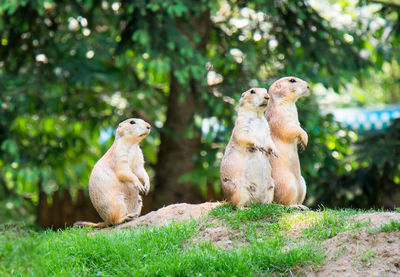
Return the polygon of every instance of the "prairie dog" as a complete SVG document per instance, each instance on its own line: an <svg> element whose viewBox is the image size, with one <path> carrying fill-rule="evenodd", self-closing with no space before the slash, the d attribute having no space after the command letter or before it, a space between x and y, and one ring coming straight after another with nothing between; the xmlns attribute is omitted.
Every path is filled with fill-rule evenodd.
<svg viewBox="0 0 400 277"><path fill-rule="evenodd" d="M269 96L266 89L262 88L252 88L242 94L239 104L238 115L230 140L226 148L220 167L220 175L222 188L225 198L235 206L240 207L251 205L253 203L269 203L273 201L274 187L274 183L271 177L271 167L267 157L273 155L277 156L277 152L274 143L271 138L267 120L264 115L269 100Z"/></svg>
<svg viewBox="0 0 400 277"><path fill-rule="evenodd" d="M309 84L301 79L294 77L285 77L278 80L272 84L269 90L271 99L266 112L266 116L271 130L271 136L276 146L279 153L279 159L271 157L270 161L272 169L272 177L275 183L274 202L286 205L291 205L303 209L307 208L302 205L305 198L306 192L306 186L304 178L301 175L297 144L304 150L308 142L308 135L300 126L297 109L295 103L301 97L309 93Z"/></svg>
<svg viewBox="0 0 400 277"><path fill-rule="evenodd" d="M96 163L91 173L89 181L89 195L94 207L104 221L100 223L82 222L76 222L74 226L84 226L105 227L109 225L116 225L132 219L139 216L142 206L142 200L139 192L147 194L150 188L149 176L144 168L144 161L142 152L138 144L149 134L151 126L142 119L134 118L130 118L120 123L117 129L115 139L113 144L100 160Z"/></svg>

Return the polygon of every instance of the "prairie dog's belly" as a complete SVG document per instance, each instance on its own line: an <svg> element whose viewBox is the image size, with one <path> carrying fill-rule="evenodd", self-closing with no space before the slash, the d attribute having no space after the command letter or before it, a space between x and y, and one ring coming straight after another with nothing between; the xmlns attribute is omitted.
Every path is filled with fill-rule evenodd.
<svg viewBox="0 0 400 277"><path fill-rule="evenodd" d="M262 185L266 185L267 179L271 179L271 167L267 157L260 151L251 152L246 148L242 146L239 146L232 142L230 142L227 147L221 166L223 170L222 174L228 173L229 176L234 176L237 178L241 179L247 183L253 183L258 186ZM252 141L254 141L258 144L257 146L267 147L267 137L269 133L268 123L264 117L260 118L249 118L245 119L248 127L247 132L247 136L253 138Z"/></svg>
<svg viewBox="0 0 400 277"><path fill-rule="evenodd" d="M223 159L221 162L221 178L229 177L229 179L235 179L232 181L238 181L241 183L252 184L258 186L267 186L271 178L271 167L269 162L267 158L264 154L259 151L254 152L250 152L246 149L233 146L229 146L229 150L225 154Z"/></svg>
<svg viewBox="0 0 400 277"><path fill-rule="evenodd" d="M267 158L264 154L259 151L253 153L251 153L247 156L246 169L246 176L252 179L256 179L257 176L261 176L261 179L264 180L266 175L267 171L271 172L271 168L270 166Z"/></svg>
<svg viewBox="0 0 400 277"><path fill-rule="evenodd" d="M273 176L285 172L292 173L300 182L300 165L297 148L296 141L288 143L275 138L273 138L276 147L278 152L279 158L272 157L270 160L272 168L272 172Z"/></svg>
<svg viewBox="0 0 400 277"><path fill-rule="evenodd" d="M239 176L244 176L246 160L246 149L241 150L237 149L230 144L228 144L227 148L226 146L226 151L221 162L220 168L221 170L221 177L224 178L239 178Z"/></svg>
<svg viewBox="0 0 400 277"><path fill-rule="evenodd" d="M123 192L126 186L126 184L122 182L118 179L112 166L112 162L109 158L111 155L107 157L102 157L94 166L89 179L89 191L90 197L94 197L99 199L104 198L113 197L113 195L118 194Z"/></svg>
<svg viewBox="0 0 400 277"><path fill-rule="evenodd" d="M269 162L266 156L260 152L255 152L248 156L245 167L245 178L247 182L251 187L254 191L255 197L261 201L267 190L269 186L272 185L273 181L271 177L271 167Z"/></svg>
<svg viewBox="0 0 400 277"><path fill-rule="evenodd" d="M259 143L261 145L265 147L266 145L267 140L267 136L269 132L268 124L265 118L261 118L263 119L252 119L250 120L249 135L250 137L254 137Z"/></svg>

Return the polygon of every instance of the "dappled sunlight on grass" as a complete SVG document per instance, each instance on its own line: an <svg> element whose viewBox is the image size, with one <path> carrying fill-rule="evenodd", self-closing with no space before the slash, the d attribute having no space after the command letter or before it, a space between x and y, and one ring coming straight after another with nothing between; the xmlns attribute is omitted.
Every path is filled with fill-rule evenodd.
<svg viewBox="0 0 400 277"><path fill-rule="evenodd" d="M281 217L278 223L279 225L282 229L290 231L294 229L294 230L298 230L302 228L304 228L308 226L317 224L321 221L323 217L322 213L318 212L308 211L306 212L296 212L284 214Z"/></svg>

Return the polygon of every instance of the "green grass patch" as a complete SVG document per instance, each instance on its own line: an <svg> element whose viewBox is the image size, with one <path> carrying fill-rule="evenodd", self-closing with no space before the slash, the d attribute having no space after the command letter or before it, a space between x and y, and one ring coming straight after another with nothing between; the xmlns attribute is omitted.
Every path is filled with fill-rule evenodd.
<svg viewBox="0 0 400 277"><path fill-rule="evenodd" d="M400 221L396 221L392 220L391 222L380 227L379 230L382 232L400 232Z"/></svg>
<svg viewBox="0 0 400 277"><path fill-rule="evenodd" d="M0 276L14 275L33 276L111 276L223 276L294 275L303 269L317 265L323 261L325 254L320 241L341 232L361 227L361 224L355 222L348 217L359 212L354 210L341 210L301 211L274 204L269 205L255 205L246 209L235 209L229 205L223 205L211 211L209 217L199 222L194 221L169 225L157 228L143 228L131 231L126 230L107 233L98 231L93 236L93 229L84 229L72 228L59 232L48 231L40 232L27 230L0 228ZM227 226L237 240L243 240L244 244L225 249L208 242L193 243L193 239L205 228L215 226ZM399 223L393 223L393 228L399 228Z"/></svg>
<svg viewBox="0 0 400 277"><path fill-rule="evenodd" d="M368 225L368 222L360 222L352 219L351 216L358 214L360 211L348 209L344 210L338 210L324 209L317 212L313 212L307 215L307 220L310 221L309 226L303 229L302 232L303 237L311 239L323 240L334 236L342 232L357 229Z"/></svg>
<svg viewBox="0 0 400 277"><path fill-rule="evenodd" d="M127 276L190 276L194 275L245 276L257 274L284 274L302 265L312 264L319 261L323 258L323 253L314 251L315 246L310 243L296 246L285 251L279 242L269 239L241 248L230 250L223 250L215 247L210 243L204 243L196 246L184 244L188 239L196 233L197 224L193 222L185 224L177 224L152 230L146 229L92 235L93 229L79 229L73 228L60 232L47 231L40 233L32 232L21 235L8 230L0 236L0 276L11 274L29 276L76 276L80 275L91 276L98 275Z"/></svg>
<svg viewBox="0 0 400 277"><path fill-rule="evenodd" d="M275 204L264 205L258 204L253 205L250 207L242 209L237 209L229 204L225 204L216 208L210 212L210 215L221 219L232 226L237 227L241 226L243 223L247 223L263 219L267 219L271 221L277 220L280 216L294 210L287 207L281 205Z"/></svg>
<svg viewBox="0 0 400 277"><path fill-rule="evenodd" d="M369 266L371 265L371 261L376 255L376 253L370 250L366 250L368 251L365 251L361 254L360 261L363 266Z"/></svg>

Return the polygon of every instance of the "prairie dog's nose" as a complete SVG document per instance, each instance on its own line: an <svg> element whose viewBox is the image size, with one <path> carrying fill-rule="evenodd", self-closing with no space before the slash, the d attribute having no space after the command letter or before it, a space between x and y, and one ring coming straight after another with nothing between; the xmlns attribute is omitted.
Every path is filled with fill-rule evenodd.
<svg viewBox="0 0 400 277"><path fill-rule="evenodd" d="M146 126L147 129L150 129L151 127L150 123L149 125L148 123Z"/></svg>
<svg viewBox="0 0 400 277"><path fill-rule="evenodd" d="M265 94L264 99L269 100L270 96L268 95L266 95Z"/></svg>

